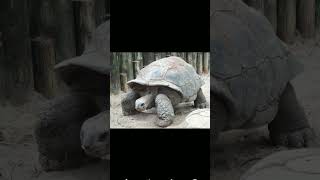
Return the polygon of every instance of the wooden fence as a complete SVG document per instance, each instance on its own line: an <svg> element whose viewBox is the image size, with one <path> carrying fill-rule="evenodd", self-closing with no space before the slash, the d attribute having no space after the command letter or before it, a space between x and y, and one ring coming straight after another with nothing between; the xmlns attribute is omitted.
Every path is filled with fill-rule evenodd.
<svg viewBox="0 0 320 180"><path fill-rule="evenodd" d="M190 64L194 67L198 74L205 74L209 73L210 69L210 65L209 60L210 62L209 52L166 52L156 53L150 52L146 53L136 52L125 52L117 53L113 52L112 55L112 64L113 66L110 84L112 94L118 94L121 90L125 92L128 90L126 83L128 81L135 78L137 75L139 70L154 61L158 59L166 57L171 55L180 57Z"/></svg>
<svg viewBox="0 0 320 180"><path fill-rule="evenodd" d="M320 0L242 0L247 4L252 7L256 9L260 12L265 15L272 25L279 38L285 42L290 44L294 42L294 41L298 31L303 38L313 38L315 35L316 29L319 29L320 21Z"/></svg>
<svg viewBox="0 0 320 180"><path fill-rule="evenodd" d="M52 98L56 95L60 80L53 71L53 66L58 63L66 59L82 54L85 47L92 36L92 33L97 26L109 18L110 10L110 0L10 0L4 0L0 2L0 87L0 103L5 104L8 102L15 104L22 104L27 101L32 91L36 90L48 98Z"/></svg>

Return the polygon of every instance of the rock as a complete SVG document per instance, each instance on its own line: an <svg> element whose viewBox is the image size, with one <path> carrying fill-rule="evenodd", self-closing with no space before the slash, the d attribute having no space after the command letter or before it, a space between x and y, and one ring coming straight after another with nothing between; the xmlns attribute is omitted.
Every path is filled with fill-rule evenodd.
<svg viewBox="0 0 320 180"><path fill-rule="evenodd" d="M314 148L306 149L292 150L286 150L278 152L267 157L260 161L256 164L244 174L241 178L241 180L271 180L269 179L276 180L282 180L286 179L295 180L316 180L320 179L320 149Z"/></svg>
<svg viewBox="0 0 320 180"><path fill-rule="evenodd" d="M193 111L187 115L186 120L187 124L187 128L210 128L210 109L206 108L204 109L198 109L194 111Z"/></svg>

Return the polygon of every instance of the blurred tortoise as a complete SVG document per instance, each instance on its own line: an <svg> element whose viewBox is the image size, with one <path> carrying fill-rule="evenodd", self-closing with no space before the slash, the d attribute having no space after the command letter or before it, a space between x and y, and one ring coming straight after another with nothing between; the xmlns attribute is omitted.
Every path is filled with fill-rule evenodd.
<svg viewBox="0 0 320 180"><path fill-rule="evenodd" d="M276 180L285 180L283 179L299 180L303 179L306 180L316 180L320 179L320 149L316 148L303 148L305 149L285 150L281 151L273 154L259 161L248 170L239 180L267 180L271 179Z"/></svg>
<svg viewBox="0 0 320 180"><path fill-rule="evenodd" d="M217 139L219 132L235 129L245 129L268 125L269 132L272 142L276 145L280 145L296 147L303 147L309 145L314 136L303 109L300 105L297 99L294 88L290 81L303 70L303 66L295 58L289 51L284 43L278 39L271 25L265 17L246 5L240 0L211 0L210 31L211 65L212 67L210 89L213 106L211 106L211 115L214 134L214 139Z"/></svg>
<svg viewBox="0 0 320 180"><path fill-rule="evenodd" d="M204 109L199 109L195 110L188 114L185 120L187 124L186 128L201 128L210 129L210 109L206 108Z"/></svg>
<svg viewBox="0 0 320 180"><path fill-rule="evenodd" d="M207 106L206 100L201 88L204 82L192 66L179 57L173 56L163 58L152 62L141 70L136 78L127 82L130 90L124 97L121 102L123 115L129 115L144 111L153 107L155 107L159 118L156 122L156 125L163 127L169 126L173 121L175 115L174 112L174 107L178 104L184 102L189 102L194 101L195 107L204 108Z"/></svg>
<svg viewBox="0 0 320 180"><path fill-rule="evenodd" d="M87 47L83 54L80 56L63 61L54 67L60 77L69 88L68 94L63 96L59 96L47 102L44 106L39 115L40 119L37 123L35 129L35 136L38 147L40 164L45 171L56 170L62 170L77 167L87 158L85 154L95 157L104 156L108 152L107 148L108 138L108 114L107 110L109 105L109 89L110 53L109 47L110 31L110 23L107 21L98 26L93 35L93 39Z"/></svg>

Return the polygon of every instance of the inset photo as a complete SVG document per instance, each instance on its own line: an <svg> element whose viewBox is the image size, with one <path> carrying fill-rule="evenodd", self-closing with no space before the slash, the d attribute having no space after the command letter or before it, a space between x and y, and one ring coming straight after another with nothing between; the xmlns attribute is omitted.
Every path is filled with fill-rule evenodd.
<svg viewBox="0 0 320 180"><path fill-rule="evenodd" d="M110 84L110 128L199 128L210 129L210 53L208 52L114 52L111 59L113 68L112 70Z"/></svg>

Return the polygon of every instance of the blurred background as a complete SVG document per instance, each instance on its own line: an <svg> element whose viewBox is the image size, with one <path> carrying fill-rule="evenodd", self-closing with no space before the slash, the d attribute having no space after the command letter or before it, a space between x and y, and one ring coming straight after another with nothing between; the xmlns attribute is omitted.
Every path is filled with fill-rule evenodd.
<svg viewBox="0 0 320 180"><path fill-rule="evenodd" d="M110 17L110 0L13 0L3 0L0 4L0 103L4 105L8 102L15 105L25 104L33 91L39 92L46 98L53 98L56 94L59 88L59 78L53 73L53 66L58 63L66 59L81 55L90 39L92 38L92 33L97 26Z"/></svg>

